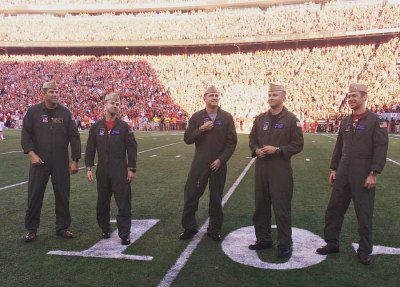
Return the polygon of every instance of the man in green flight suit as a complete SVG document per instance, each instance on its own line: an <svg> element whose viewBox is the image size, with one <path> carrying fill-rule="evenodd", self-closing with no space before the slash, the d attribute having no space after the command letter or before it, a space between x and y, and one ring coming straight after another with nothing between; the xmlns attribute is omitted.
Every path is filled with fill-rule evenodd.
<svg viewBox="0 0 400 287"><path fill-rule="evenodd" d="M226 163L232 155L237 145L237 137L234 123L232 115L218 107L220 93L214 86L210 86L205 92L203 98L206 108L193 114L184 135L184 140L186 144L191 144L195 143L195 153L184 190L184 207L182 217L182 225L184 230L180 235L180 240L186 240L192 238L198 231L198 227L195 216L198 206L199 199L203 194L208 182L210 191L209 208L209 215L210 219L207 234L213 241L222 241L220 233L223 221L222 202L222 197L226 179L227 169Z"/></svg>
<svg viewBox="0 0 400 287"><path fill-rule="evenodd" d="M325 215L324 239L327 244L323 247L317 249L317 253L324 255L339 252L339 237L344 217L351 200L353 201L358 221L358 230L360 238L357 254L360 263L368 266L371 262L371 254L373 249L372 228L372 222L377 175L381 173L385 165L388 146L387 124L384 119L366 108L367 94L367 85L354 83L349 86L347 97L348 105L352 110L352 114L344 118L341 122L338 136L331 160L329 182L333 188Z"/></svg>
<svg viewBox="0 0 400 287"><path fill-rule="evenodd" d="M56 227L56 235L68 239L75 237L68 229L71 223L71 218L69 208L70 182L70 174L74 174L78 172L78 162L81 157L81 145L80 136L70 111L65 107L59 103L59 91L55 81L51 81L43 84L43 89L44 101L29 108L23 120L21 136L21 143L24 153L29 155L31 165L30 165L28 189L28 205L25 218L25 226L28 232L22 239L26 242L34 242L37 238L37 232L40 222L40 215L42 207L44 194L49 179L51 176L55 199ZM68 147L71 143L71 163L69 166L69 156Z"/></svg>
<svg viewBox="0 0 400 287"><path fill-rule="evenodd" d="M288 111L284 106L284 101L286 97L286 89L281 85L271 84L268 93L268 102L270 110L256 117L249 138L249 146L252 153L252 157L257 157L255 171L255 211L253 216L256 238L256 242L250 245L248 249L257 250L273 247L273 243L271 235L271 204L274 211L278 234L278 257L283 258L289 258L292 253L291 203L293 191L293 181L291 163L291 157L296 154L302 151L304 143L301 124L294 114Z"/></svg>
<svg viewBox="0 0 400 287"><path fill-rule="evenodd" d="M118 234L121 239L121 245L130 245L131 216L131 182L136 178L137 144L132 130L127 123L119 119L117 115L120 109L120 96L116 93L111 93L105 96L105 116L91 126L87 142L85 158L86 172L86 176L89 182L94 182L93 169L96 150L98 155L98 163L96 171L97 187L97 221L99 226L102 230L102 238L106 239L110 238L110 201L113 194L118 208L117 220Z"/></svg>

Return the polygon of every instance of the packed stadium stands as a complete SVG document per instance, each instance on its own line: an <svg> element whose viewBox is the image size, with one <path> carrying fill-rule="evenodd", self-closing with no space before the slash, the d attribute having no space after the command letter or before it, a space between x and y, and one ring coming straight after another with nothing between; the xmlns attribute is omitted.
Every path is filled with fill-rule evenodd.
<svg viewBox="0 0 400 287"><path fill-rule="evenodd" d="M277 6L266 8L218 9L211 11L182 11L148 12L132 14L120 14L116 15L112 13L96 15L86 14L60 16L51 14L29 15L4 15L0 17L0 25L2 29L0 40L15 42L38 41L127 41L150 40L207 39L252 37L271 35L299 34L321 32L356 31L364 31L380 29L400 28L400 2L382 1L335 1L330 3Z"/></svg>
<svg viewBox="0 0 400 287"><path fill-rule="evenodd" d="M186 113L191 114L203 106L201 94L207 85L214 84L222 90L221 106L233 114L237 120L250 124L254 116L265 110L268 83L275 82L284 84L288 91L287 106L306 122L336 118L348 111L342 102L349 83L358 81L368 84L370 91L369 107L376 112L400 112L400 81L396 66L400 61L400 44L399 31L392 31L389 37L368 41L356 40L352 43L316 45L312 42L298 47L276 47L244 51L240 50L225 52L223 47L217 52L187 53L173 52L167 55L133 55L81 56L56 55L51 56L0 54L0 108L5 113L23 115L27 107L40 100L40 86L44 79L52 77L58 81L63 95L62 102L82 118L86 115L95 118L102 112L96 105L103 94L113 89L123 96L122 114L137 122L142 118L151 118L155 115L177 116L184 123ZM364 31L357 39L362 39L370 33L394 28L400 30L400 4L399 0L372 1L338 1L274 6L265 8L255 7L251 8L177 11L144 12L133 14L100 14L58 15L54 14L28 15L21 13L17 15L0 15L0 41L18 43L49 41L63 43L75 43L97 41L134 40L164 40L172 39L223 38L241 39L248 36L298 34L303 35L323 31ZM7 4L33 4L37 1L11 1ZM68 5L79 1L58 0ZM116 2L133 3L137 1L120 1ZM103 2L94 0L94 5Z"/></svg>

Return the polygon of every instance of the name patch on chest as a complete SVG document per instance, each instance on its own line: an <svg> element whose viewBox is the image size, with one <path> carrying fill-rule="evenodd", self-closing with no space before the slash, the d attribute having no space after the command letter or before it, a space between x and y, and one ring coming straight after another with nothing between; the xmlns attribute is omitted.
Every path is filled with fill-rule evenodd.
<svg viewBox="0 0 400 287"><path fill-rule="evenodd" d="M368 127L368 126L363 124L359 124L356 126L356 130L359 131L366 131Z"/></svg>
<svg viewBox="0 0 400 287"><path fill-rule="evenodd" d="M285 125L282 123L278 123L274 125L274 129L284 129Z"/></svg>
<svg viewBox="0 0 400 287"><path fill-rule="evenodd" d="M223 122L218 120L214 121L214 126L223 126Z"/></svg>
<svg viewBox="0 0 400 287"><path fill-rule="evenodd" d="M121 131L119 130L113 130L111 133L111 135L120 135L121 133Z"/></svg>
<svg viewBox="0 0 400 287"><path fill-rule="evenodd" d="M55 124L63 124L63 118L52 118L52 122Z"/></svg>

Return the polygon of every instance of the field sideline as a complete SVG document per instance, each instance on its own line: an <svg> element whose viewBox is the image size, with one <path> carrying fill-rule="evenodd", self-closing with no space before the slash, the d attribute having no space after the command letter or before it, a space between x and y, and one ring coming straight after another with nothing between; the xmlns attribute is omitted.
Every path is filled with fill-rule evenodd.
<svg viewBox="0 0 400 287"><path fill-rule="evenodd" d="M128 248L118 253L126 259L83 257L84 251L92 248L92 253L115 255L108 247L99 242L101 233L97 226L95 213L96 199L95 185L86 182L83 169L71 179L71 210L72 220L71 231L77 235L74 240L65 240L55 236L54 223L54 198L50 183L45 195L38 240L33 243L24 243L21 238L24 233L24 218L26 206L29 160L20 149L20 131L5 130L6 140L0 143L0 286L230 286L397 286L400 281L400 208L400 187L399 183L400 167L400 136L391 135L387 162L383 174L379 175L375 202L374 229L375 244L381 246L374 250L385 254L373 255L373 263L370 267L359 264L352 246L358 239L356 220L352 204L346 215L341 237L341 253L325 257L313 254L313 244L319 244L323 233L324 213L330 194L327 181L330 158L335 141L336 134L305 134L305 150L292 159L295 186L293 204L294 250L294 260L290 262L281 261L276 258L276 248L255 253L246 251L246 243L254 239L251 220L254 207L253 181L254 171L248 146L248 135L240 133L238 147L228 165L228 176L225 190L224 223L222 233L224 240L221 244L212 241L201 232L191 241L179 241L178 236L181 231L180 218L183 202L183 188L193 155L194 146L184 144L182 132L135 132L139 148L137 177L133 184L132 206L134 219L132 232L135 239ZM208 191L201 200L197 217L200 227L206 222L208 215ZM80 256L59 256L47 254L54 251L75 252ZM86 147L87 131L81 134L83 153ZM112 217L115 218L116 205L112 202ZM81 159L80 168L85 163Z"/></svg>

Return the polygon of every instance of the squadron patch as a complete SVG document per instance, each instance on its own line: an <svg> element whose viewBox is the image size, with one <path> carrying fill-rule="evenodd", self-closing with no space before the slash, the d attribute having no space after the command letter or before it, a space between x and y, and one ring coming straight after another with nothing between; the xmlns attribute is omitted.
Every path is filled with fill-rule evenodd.
<svg viewBox="0 0 400 287"><path fill-rule="evenodd" d="M99 134L100 136L104 136L105 134L105 128L100 128L99 130Z"/></svg>
<svg viewBox="0 0 400 287"><path fill-rule="evenodd" d="M269 121L265 122L263 126L263 130L265 131L269 129L269 122L267 122Z"/></svg>
<svg viewBox="0 0 400 287"><path fill-rule="evenodd" d="M42 115L42 122L44 123L48 123L49 122L48 115Z"/></svg>

